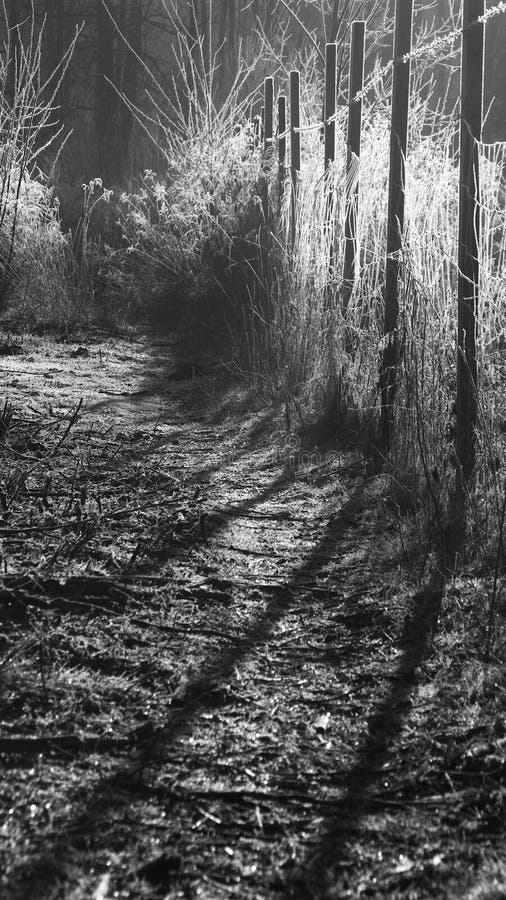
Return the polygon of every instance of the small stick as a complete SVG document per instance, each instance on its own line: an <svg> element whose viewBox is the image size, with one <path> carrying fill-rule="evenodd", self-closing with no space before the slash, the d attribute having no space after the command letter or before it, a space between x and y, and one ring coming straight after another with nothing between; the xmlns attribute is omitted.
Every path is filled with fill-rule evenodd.
<svg viewBox="0 0 506 900"><path fill-rule="evenodd" d="M55 455L62 445L67 437L71 429L77 420L79 414L82 407L83 402L83 398L81 398L76 408L72 414L68 425L63 435L53 450L52 453L53 457Z"/></svg>

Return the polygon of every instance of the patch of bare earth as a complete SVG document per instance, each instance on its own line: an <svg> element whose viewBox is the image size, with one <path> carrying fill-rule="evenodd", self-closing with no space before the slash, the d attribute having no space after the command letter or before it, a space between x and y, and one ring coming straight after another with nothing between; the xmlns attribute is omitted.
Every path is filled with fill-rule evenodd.
<svg viewBox="0 0 506 900"><path fill-rule="evenodd" d="M217 370L205 362L182 361L179 347L147 334L143 339L98 341L81 347L31 338L0 359L4 398L12 403L2 413L0 634L1 896L10 900L138 898L343 898L506 897L504 834L506 726L502 663L485 669L463 638L485 583L471 579L452 584L433 638L438 610L417 591L424 553L422 530L385 491L382 480L366 478L361 459L350 450L301 446L281 428L275 414L233 414Z"/></svg>

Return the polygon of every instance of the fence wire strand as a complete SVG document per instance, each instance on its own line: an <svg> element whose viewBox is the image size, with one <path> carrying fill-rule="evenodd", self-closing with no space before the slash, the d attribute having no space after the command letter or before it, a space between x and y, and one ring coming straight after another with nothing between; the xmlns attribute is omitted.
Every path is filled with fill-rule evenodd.
<svg viewBox="0 0 506 900"><path fill-rule="evenodd" d="M373 73L361 92L359 92L351 99L351 103L359 102L389 74L397 61L405 63L439 53L443 48L451 46L464 32L485 24L491 19L506 12L506 0L502 0L464 28L458 28L446 35L442 35L425 44L416 47L409 53L401 57L395 58ZM298 133L309 132L318 130L337 121L343 110L339 109L330 117L326 120L308 124L295 129L288 128L281 134L277 134L277 140L286 138L294 131Z"/></svg>

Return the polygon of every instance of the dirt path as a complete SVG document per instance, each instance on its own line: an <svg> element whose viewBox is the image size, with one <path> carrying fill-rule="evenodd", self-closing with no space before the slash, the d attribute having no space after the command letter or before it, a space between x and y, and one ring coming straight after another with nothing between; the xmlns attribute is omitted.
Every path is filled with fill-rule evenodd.
<svg viewBox="0 0 506 900"><path fill-rule="evenodd" d="M238 390L225 389L220 374L205 360L181 359L181 347L148 334L141 339L90 344L85 348L27 339L20 354L1 359L4 392L15 408L3 449L2 515L0 522L5 573L0 599L3 635L0 639L0 757L4 768L0 854L2 897L11 898L239 898L485 897L487 885L503 884L503 772L506 768L505 719L495 693L476 689L477 662L458 649L469 590L456 584L435 647L429 647L435 611L416 594L420 558L415 521L406 522L381 479L367 480L357 454L288 438L276 413L238 413Z"/></svg>

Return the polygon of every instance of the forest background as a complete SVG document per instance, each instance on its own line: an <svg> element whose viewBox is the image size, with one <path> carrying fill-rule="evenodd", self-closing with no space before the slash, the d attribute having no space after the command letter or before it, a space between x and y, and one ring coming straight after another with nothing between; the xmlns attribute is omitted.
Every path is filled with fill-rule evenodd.
<svg viewBox="0 0 506 900"><path fill-rule="evenodd" d="M57 117L71 133L53 176L62 207L63 225L73 225L80 214L81 184L99 176L107 187L132 187L145 168L163 169L163 159L122 99L121 95L150 113L149 97L154 93L151 72L169 95L182 90L181 37L197 57L200 40L205 60L210 54L215 70L213 91L216 104L223 102L234 83L241 56L253 61L262 45L279 52L278 68L312 52L311 36L322 45L324 41L348 42L350 21L357 18L368 18L369 30L368 71L378 58L387 60L391 52L391 32L392 0L275 0L84 0L8 0L7 19L11 30L19 26L19 38L25 41L31 26L32 6L37 28L43 28L42 77L55 69L79 28L79 34L67 73L58 91ZM506 92L503 85L506 68L506 17L498 16L488 31L485 88L486 140L499 140L506 136ZM458 19L458 5L451 0L433 0L415 6L415 31L433 33ZM434 68L439 95L458 96L458 72L444 61ZM264 61L265 73L259 58L254 75L260 92L264 74L273 74L272 58Z"/></svg>

